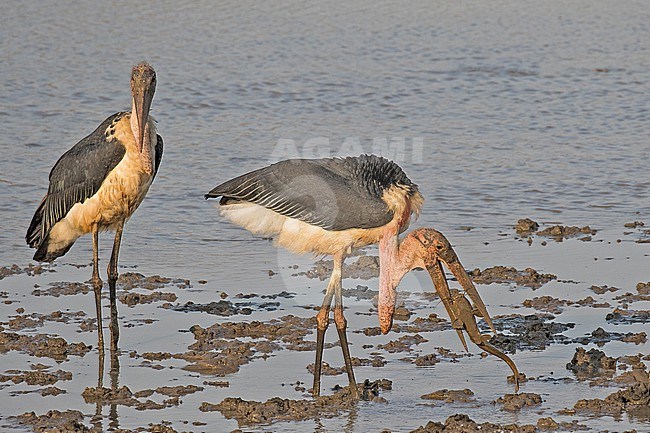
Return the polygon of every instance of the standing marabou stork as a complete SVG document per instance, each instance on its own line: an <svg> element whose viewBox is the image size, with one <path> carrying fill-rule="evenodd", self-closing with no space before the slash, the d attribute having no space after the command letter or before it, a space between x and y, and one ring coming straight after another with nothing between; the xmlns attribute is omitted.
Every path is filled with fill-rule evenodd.
<svg viewBox="0 0 650 433"><path fill-rule="evenodd" d="M482 301L471 280L444 236L433 229L420 229L413 232L400 243L397 236L409 226L411 214L418 215L424 200L417 187L397 164L384 158L372 155L362 155L358 157L286 160L232 179L214 188L204 197L209 198L221 197L219 207L221 215L255 234L274 237L277 244L296 253L326 254L333 256L333 268L322 306L317 315L317 342L313 392L314 396L319 396L322 355L325 332L328 326L331 301L334 296L334 321L337 328L352 394L357 395L357 390L348 347L342 301L342 263L353 248L379 243L380 268L378 310L381 330L385 335L392 326L396 300L396 287L406 273L415 268L427 268L457 331L463 342L461 330L475 323L474 313L461 302L453 302L441 263L445 263L451 270L493 331L491 320ZM468 335L481 336L477 331Z"/></svg>
<svg viewBox="0 0 650 433"><path fill-rule="evenodd" d="M96 303L99 351L103 354L103 340L101 306L102 281L99 275L98 260L98 232L109 230L116 231L108 272L111 313L111 348L117 348L119 333L115 292L115 287L118 276L117 263L124 224L136 210L146 195L160 165L163 149L163 139L157 133L155 121L149 113L156 86L156 73L148 63L144 62L133 67L131 76L132 112L119 112L104 120L95 131L83 139L61 156L50 172L48 192L42 200L34 215L26 235L27 245L37 249L33 260L49 262L65 254L79 237L87 233L93 233L93 269L92 280Z"/></svg>

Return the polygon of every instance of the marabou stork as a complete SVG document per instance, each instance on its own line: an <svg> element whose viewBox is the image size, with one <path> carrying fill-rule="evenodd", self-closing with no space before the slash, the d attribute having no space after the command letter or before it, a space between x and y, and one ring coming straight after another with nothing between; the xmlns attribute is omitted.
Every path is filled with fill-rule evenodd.
<svg viewBox="0 0 650 433"><path fill-rule="evenodd" d="M111 348L117 348L119 333L115 295L118 257L124 225L144 199L160 165L163 149L163 138L157 134L156 123L149 113L156 86L156 73L148 63L144 62L133 67L131 78L132 104L131 112L119 112L107 118L91 134L84 138L61 156L50 172L48 191L37 208L26 234L27 244L37 250L33 258L42 262L50 262L67 253L77 239L84 234L92 233L93 243L93 266L92 281L96 304L98 335L98 348L103 355L103 341L101 303L102 281L99 276L98 235L100 231L115 231L113 248L107 272L109 284L111 313Z"/></svg>
<svg viewBox="0 0 650 433"><path fill-rule="evenodd" d="M277 244L293 252L333 256L333 268L322 306L317 315L317 344L314 374L313 395L319 396L322 357L325 332L328 326L331 302L334 297L334 321L338 332L352 394L357 393L346 334L347 323L343 313L342 294L342 263L352 249L378 243L380 266L378 308L380 328L385 335L392 326L396 300L396 287L406 273L415 268L427 268L463 343L462 332L465 322L475 321L472 310L467 311L459 302L453 303L441 263L445 263L456 277L490 327L494 328L485 306L471 280L444 236L433 229L420 229L413 232L400 243L397 236L407 229L412 214L418 215L424 200L417 187L396 163L374 155L362 155L358 157L286 160L232 179L216 187L205 195L206 199L221 197L219 208L221 215L255 234L274 237ZM460 312L467 316L461 321Z"/></svg>

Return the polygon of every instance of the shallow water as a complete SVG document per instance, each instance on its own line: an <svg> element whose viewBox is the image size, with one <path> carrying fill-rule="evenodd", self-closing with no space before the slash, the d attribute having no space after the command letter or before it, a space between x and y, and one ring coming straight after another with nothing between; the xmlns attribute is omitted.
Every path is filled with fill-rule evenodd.
<svg viewBox="0 0 650 433"><path fill-rule="evenodd" d="M58 2L35 2L4 8L0 42L4 59L0 71L0 152L0 265L28 264L33 252L24 245L24 231L47 186L47 173L59 156L112 113L129 108L128 78L131 65L145 58L156 67L159 83L152 110L166 145L162 167L147 198L127 226L120 258L123 270L191 279L193 291L178 291L179 303L214 301L218 291L268 293L295 291L299 296L283 303L284 312L305 316L304 304L320 304L322 282L292 276L294 263L307 270L312 258L291 256L223 221L202 195L223 180L285 157L307 157L378 152L398 161L428 199L416 226L434 226L448 236L467 268L503 265L534 268L579 284L551 282L535 293L523 288L511 293L506 286L479 286L492 314L504 314L525 299L546 294L576 300L588 296L591 284L609 284L631 292L637 282L650 280L650 244L633 242L649 235L623 227L624 222L647 219L650 212L649 133L650 19L646 2L527 2L451 3L411 2L407 7L386 2L320 3L284 2L282 6L253 2L165 2L150 4L108 3L99 11L93 2L66 9ZM314 423L280 423L259 431L341 431L406 431L461 411L478 421L534 423L541 415L534 409L515 415L495 410L489 402L510 390L498 359L473 357L423 370L395 359L382 369L357 368L357 377L393 379L388 405L364 404L348 417ZM202 401L217 403L227 396L262 400L277 395L299 399L301 394L279 384L311 380L304 366L312 361L313 353L283 351L266 361L257 360L230 377L230 389L211 388L186 397L178 408L143 412L119 407L119 426L131 428L170 419L177 430L188 429L181 420L208 422L205 431L233 430L237 423L196 410ZM67 308L93 315L92 295L36 298L30 295L35 283L45 288L50 281L87 281L91 270L68 265L90 263L91 240L84 238L55 266L55 273L34 277L16 276L0 280L0 291L7 291L12 304L0 304L0 321L5 322L19 308L44 313ZM195 324L209 325L219 320L209 315L180 313L151 306L121 307L122 323L153 316L157 323L122 329L122 350L182 352L193 340L191 334L179 332ZM34 394L9 395L15 387L0 389L1 418L31 410L78 408L89 415L95 408L84 403L80 391L96 382L95 351L60 366L74 373L74 381L58 383L68 394L44 398ZM520 217L599 229L592 242L569 241L530 246L514 239L513 225ZM135 390L152 385L200 383L206 378L177 369L164 376L123 355L120 382ZM564 368L576 345L515 354L514 358L524 373L571 376ZM613 391L574 383L558 392L555 385L531 381L523 390L543 394L545 417L574 403L577 395L603 397ZM583 335L602 325L606 330L642 330L643 324L616 327L604 323L605 309L567 308L557 321L578 323L568 334ZM476 393L479 407L420 406L419 395L438 389L468 386ZM597 429L647 428L647 421L630 419L573 417ZM352 314L369 310L370 302L347 300L350 330L376 324L376 317ZM76 333L73 325L49 324L42 330L94 345L94 333ZM0 356L1 372L10 368L28 369L31 357L11 352ZM441 332L430 335L425 352L439 345L461 351L454 334ZM649 351L649 347L610 342L604 349L611 356ZM403 281L404 291L430 290L429 283L419 274ZM352 355L370 338L351 333ZM338 348L324 354L330 364L341 364ZM101 253L107 263L111 238L103 236ZM256 313L236 320L263 319L279 313ZM325 388L342 381L325 377ZM392 339L372 336L372 345ZM438 304L429 308L446 317ZM181 361L169 361L166 366L183 366ZM349 280L345 286L367 283ZM268 269L280 273L269 279Z"/></svg>

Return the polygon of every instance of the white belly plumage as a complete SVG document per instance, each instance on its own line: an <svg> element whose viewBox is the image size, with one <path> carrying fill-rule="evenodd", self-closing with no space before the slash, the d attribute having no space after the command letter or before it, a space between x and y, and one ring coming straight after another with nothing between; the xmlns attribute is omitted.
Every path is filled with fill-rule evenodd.
<svg viewBox="0 0 650 433"><path fill-rule="evenodd" d="M290 218L256 204L248 202L236 202L231 204L219 205L219 211L223 217L257 235L274 237L276 243L292 252L299 253L332 254L352 248L360 247L376 243L381 238L383 230L392 225L397 224L396 218L384 226L370 229L361 229L353 228L345 230L335 231L327 230L296 219Z"/></svg>
<svg viewBox="0 0 650 433"><path fill-rule="evenodd" d="M75 204L61 221L54 225L50 232L49 237L48 251L53 252L63 249L85 233L90 233L96 224L100 230L111 230L122 220L128 220L143 200L147 193L153 179L153 175L148 175L140 169L141 165L138 154L134 152L127 152L124 157L106 178L97 192L82 203Z"/></svg>

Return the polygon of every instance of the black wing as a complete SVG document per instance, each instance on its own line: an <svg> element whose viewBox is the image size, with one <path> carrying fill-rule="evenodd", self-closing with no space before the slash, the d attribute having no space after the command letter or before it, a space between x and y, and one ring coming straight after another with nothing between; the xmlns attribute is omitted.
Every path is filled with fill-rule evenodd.
<svg viewBox="0 0 650 433"><path fill-rule="evenodd" d="M154 177L156 175L160 165L162 159L163 149L163 138L159 135L157 135L157 140L155 148L155 156Z"/></svg>
<svg viewBox="0 0 650 433"><path fill-rule="evenodd" d="M107 119L92 133L83 139L61 156L51 171L49 177L50 182L48 192L43 199L34 215L26 235L26 241L30 247L38 248L46 239L51 228L64 217L76 203L80 203L95 194L108 174L121 160L125 153L125 148L116 141L106 141L105 130L124 113L117 113Z"/></svg>
<svg viewBox="0 0 650 433"><path fill-rule="evenodd" d="M369 173L367 169L370 163L380 166L387 165L395 166L403 173L396 164L382 158L364 155L356 158L332 158L312 160L306 159L286 160L232 179L216 187L204 196L208 198L223 197L221 203L225 204L232 200L246 201L258 204L288 217L293 218L330 230L343 230L353 228L372 228L384 225L391 221L393 214L381 197L383 192L392 182L387 182L383 172ZM412 185L409 179L404 176L408 184Z"/></svg>

